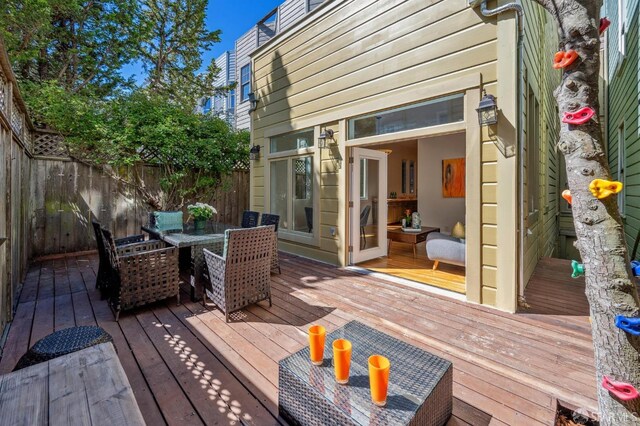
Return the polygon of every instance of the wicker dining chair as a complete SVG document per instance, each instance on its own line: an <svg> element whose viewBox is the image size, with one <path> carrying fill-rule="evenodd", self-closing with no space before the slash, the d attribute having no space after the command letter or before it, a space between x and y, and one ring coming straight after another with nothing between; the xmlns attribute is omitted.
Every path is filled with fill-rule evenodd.
<svg viewBox="0 0 640 426"><path fill-rule="evenodd" d="M229 230L225 231L224 255L220 256L206 249L203 250L209 273L209 283L205 285L203 305L206 305L207 296L225 315L225 319L228 323L230 314L252 304L268 299L271 307L271 295L270 282L271 260L275 235L274 226L261 226L254 228Z"/></svg>
<svg viewBox="0 0 640 426"><path fill-rule="evenodd" d="M106 254L109 264L109 304L114 313L117 322L121 313L119 312L175 296L180 304L179 289L179 276L178 249L159 240L153 240L117 247L111 234L108 230L100 229Z"/></svg>
<svg viewBox="0 0 640 426"><path fill-rule="evenodd" d="M274 248L272 256L272 265L271 269L273 273L276 269L280 275L281 273L281 269L279 264L278 243L278 239L277 235L280 217L279 215L271 214L267 213L263 213L261 217L261 225L264 226L274 225L275 229Z"/></svg>
<svg viewBox="0 0 640 426"><path fill-rule="evenodd" d="M96 240L99 258L99 263L98 272L96 278L96 287L100 290L102 299L108 297L109 273L109 259L105 249L104 243L101 234L101 226L99 222L92 220L92 224ZM141 235L133 235L118 239L114 239L115 246L123 246L129 244L136 243L144 241L144 235L140 234Z"/></svg>
<svg viewBox="0 0 640 426"><path fill-rule="evenodd" d="M248 210L243 212L243 216L241 226L243 228L250 228L258 226L258 221L260 213L258 212L252 211L248 211Z"/></svg>

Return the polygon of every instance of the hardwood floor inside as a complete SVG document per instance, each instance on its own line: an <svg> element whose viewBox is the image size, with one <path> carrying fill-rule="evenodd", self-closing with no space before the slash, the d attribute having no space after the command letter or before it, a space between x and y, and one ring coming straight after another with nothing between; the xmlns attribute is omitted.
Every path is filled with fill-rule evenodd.
<svg viewBox="0 0 640 426"><path fill-rule="evenodd" d="M281 253L282 274L271 275L272 307L263 301L233 314L229 324L214 306L191 302L184 291L181 306L171 299L122 314L118 323L94 286L97 256L70 257L33 263L27 275L16 312L0 360L0 375L12 370L20 356L39 339L56 330L79 325L98 325L113 336L119 358L148 425L265 425L286 424L278 416L278 361L308 344L307 331L310 324L322 324L329 332L355 319L453 362L453 415L448 426L525 425L550 425L555 415L555 398L590 411L597 411L595 374L588 309L581 296L585 291L581 280L566 279L569 262L553 259L540 263L550 270L537 272L526 290L531 307L525 313L511 314L398 285L392 282ZM549 298L556 300L552 311L548 306Z"/></svg>
<svg viewBox="0 0 640 426"><path fill-rule="evenodd" d="M466 290L465 279L465 268L440 262L437 270L432 270L433 262L426 257L425 242L417 244L415 259L413 253L413 245L400 242L392 242L389 256L377 258L357 264L357 266L381 273L429 285L464 294Z"/></svg>

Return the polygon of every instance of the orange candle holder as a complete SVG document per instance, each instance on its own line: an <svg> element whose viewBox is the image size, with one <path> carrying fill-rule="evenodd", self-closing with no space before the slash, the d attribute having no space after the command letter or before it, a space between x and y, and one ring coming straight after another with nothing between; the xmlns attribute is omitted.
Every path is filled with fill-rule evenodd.
<svg viewBox="0 0 640 426"><path fill-rule="evenodd" d="M345 339L336 339L333 343L333 355L335 376L338 384L347 384L349 381L349 376L351 360L352 346L351 342Z"/></svg>
<svg viewBox="0 0 640 426"><path fill-rule="evenodd" d="M326 334L326 330L323 326L319 325L313 325L309 327L309 334L310 356L311 362L315 365L322 365L324 357L324 350Z"/></svg>
<svg viewBox="0 0 640 426"><path fill-rule="evenodd" d="M387 398L390 367L390 362L388 358L380 355L373 355L369 357L368 361L370 384L371 396L373 403L379 406L385 406Z"/></svg>

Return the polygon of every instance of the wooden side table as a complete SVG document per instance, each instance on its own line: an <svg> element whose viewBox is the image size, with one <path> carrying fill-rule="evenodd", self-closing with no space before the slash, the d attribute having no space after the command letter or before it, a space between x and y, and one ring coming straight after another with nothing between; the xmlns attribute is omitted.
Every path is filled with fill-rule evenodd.
<svg viewBox="0 0 640 426"><path fill-rule="evenodd" d="M392 241L408 243L413 245L413 253L414 259L416 256L416 246L418 243L426 241L428 234L432 232L440 232L440 228L434 227L422 227L420 232L411 232L403 231L402 228L392 229L387 230L388 244L388 256L390 256L390 253Z"/></svg>

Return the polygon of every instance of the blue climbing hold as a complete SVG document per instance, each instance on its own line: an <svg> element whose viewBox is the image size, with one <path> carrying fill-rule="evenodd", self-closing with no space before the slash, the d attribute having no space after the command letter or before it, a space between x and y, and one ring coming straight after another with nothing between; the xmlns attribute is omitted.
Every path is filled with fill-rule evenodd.
<svg viewBox="0 0 640 426"><path fill-rule="evenodd" d="M634 260L635 261L631 261L631 268L633 276L640 276L640 261Z"/></svg>
<svg viewBox="0 0 640 426"><path fill-rule="evenodd" d="M640 317L631 318L621 315L617 315L615 319L615 325L622 330L628 333L636 336L640 336Z"/></svg>

